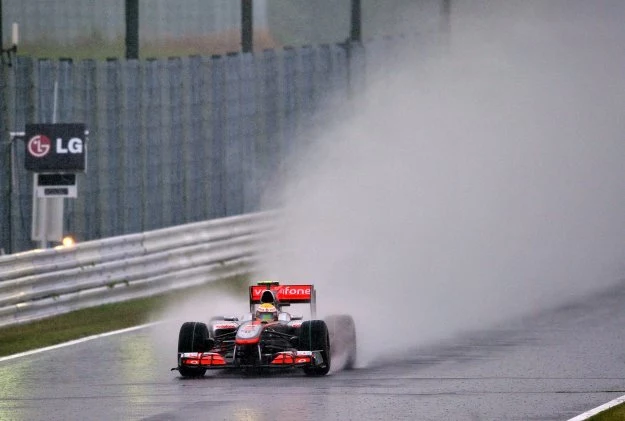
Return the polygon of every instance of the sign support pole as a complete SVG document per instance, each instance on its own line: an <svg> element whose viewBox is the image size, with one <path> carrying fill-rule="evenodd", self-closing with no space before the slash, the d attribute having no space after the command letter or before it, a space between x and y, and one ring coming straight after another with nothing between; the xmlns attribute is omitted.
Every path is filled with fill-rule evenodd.
<svg viewBox="0 0 625 421"><path fill-rule="evenodd" d="M39 243L39 248L43 249L47 248L47 237L46 233L47 229L47 203L46 198L41 198L37 197L36 189L38 173L33 173L33 206L32 229L31 237L34 239L38 239Z"/></svg>
<svg viewBox="0 0 625 421"><path fill-rule="evenodd" d="M64 198L39 197L37 193L38 178L39 173L35 172L33 175L33 222L37 221L37 230L33 232L32 239L39 239L39 248L44 249L48 248L49 241L54 240L55 235L52 235L51 231L52 225L57 226L63 223ZM54 84L53 99L53 105L52 124L57 123L58 107L58 81L55 80ZM62 237L63 228L58 236Z"/></svg>

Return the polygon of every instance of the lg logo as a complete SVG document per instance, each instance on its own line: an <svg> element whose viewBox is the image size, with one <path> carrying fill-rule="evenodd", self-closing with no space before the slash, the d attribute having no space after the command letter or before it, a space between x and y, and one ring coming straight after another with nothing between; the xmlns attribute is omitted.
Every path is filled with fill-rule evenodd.
<svg viewBox="0 0 625 421"><path fill-rule="evenodd" d="M61 138L57 138L56 149L57 154L64 154L68 153L75 154L79 154L83 152L83 141L79 138L74 137L69 140L66 148L63 147L63 143Z"/></svg>
<svg viewBox="0 0 625 421"><path fill-rule="evenodd" d="M43 135L36 135L29 140L27 144L27 148L29 153L35 157L40 158L48 154L51 148L51 141L47 136Z"/></svg>
<svg viewBox="0 0 625 421"><path fill-rule="evenodd" d="M35 135L28 141L27 146L28 151L33 157L41 158L47 155L52 148L52 142L46 135ZM62 138L56 138L56 154L79 154L83 153L83 142L80 138L72 137L65 146Z"/></svg>

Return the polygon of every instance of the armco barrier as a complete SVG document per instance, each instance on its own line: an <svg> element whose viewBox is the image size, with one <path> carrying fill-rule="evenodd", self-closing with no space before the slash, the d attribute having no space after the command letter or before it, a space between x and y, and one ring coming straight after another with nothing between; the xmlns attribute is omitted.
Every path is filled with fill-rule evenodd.
<svg viewBox="0 0 625 421"><path fill-rule="evenodd" d="M274 221L271 213L256 213L171 227L153 231L76 244L75 246L32 251L0 257L0 327L30 321L102 304L149 296L177 289L198 285L228 277L250 273L255 256L259 253L260 240L272 229Z"/></svg>

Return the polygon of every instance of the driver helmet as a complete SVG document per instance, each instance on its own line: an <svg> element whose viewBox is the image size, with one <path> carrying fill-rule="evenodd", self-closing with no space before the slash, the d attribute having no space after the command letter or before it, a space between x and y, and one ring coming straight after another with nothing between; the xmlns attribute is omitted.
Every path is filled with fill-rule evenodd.
<svg viewBox="0 0 625 421"><path fill-rule="evenodd" d="M278 320L278 313L277 309L273 304L265 303L260 305L257 309L256 314L256 319L262 322L266 322Z"/></svg>

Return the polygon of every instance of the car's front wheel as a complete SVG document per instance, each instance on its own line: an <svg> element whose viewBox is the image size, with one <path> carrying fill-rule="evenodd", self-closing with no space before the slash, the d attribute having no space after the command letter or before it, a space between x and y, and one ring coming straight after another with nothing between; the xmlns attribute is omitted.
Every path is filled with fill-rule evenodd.
<svg viewBox="0 0 625 421"><path fill-rule="evenodd" d="M304 372L308 375L313 376L318 376L325 375L330 371L331 365L331 354L329 334L326 323L322 320L313 320L303 322L300 328L299 337L299 349L309 351L320 351L323 361L322 365L304 368Z"/></svg>
<svg viewBox="0 0 625 421"><path fill-rule="evenodd" d="M178 349L178 356L182 353L197 352L204 352L209 334L207 326L205 323L197 322L185 322L181 327L179 332ZM206 369L201 368L187 367L179 365L178 369L182 377L199 377L204 376Z"/></svg>

